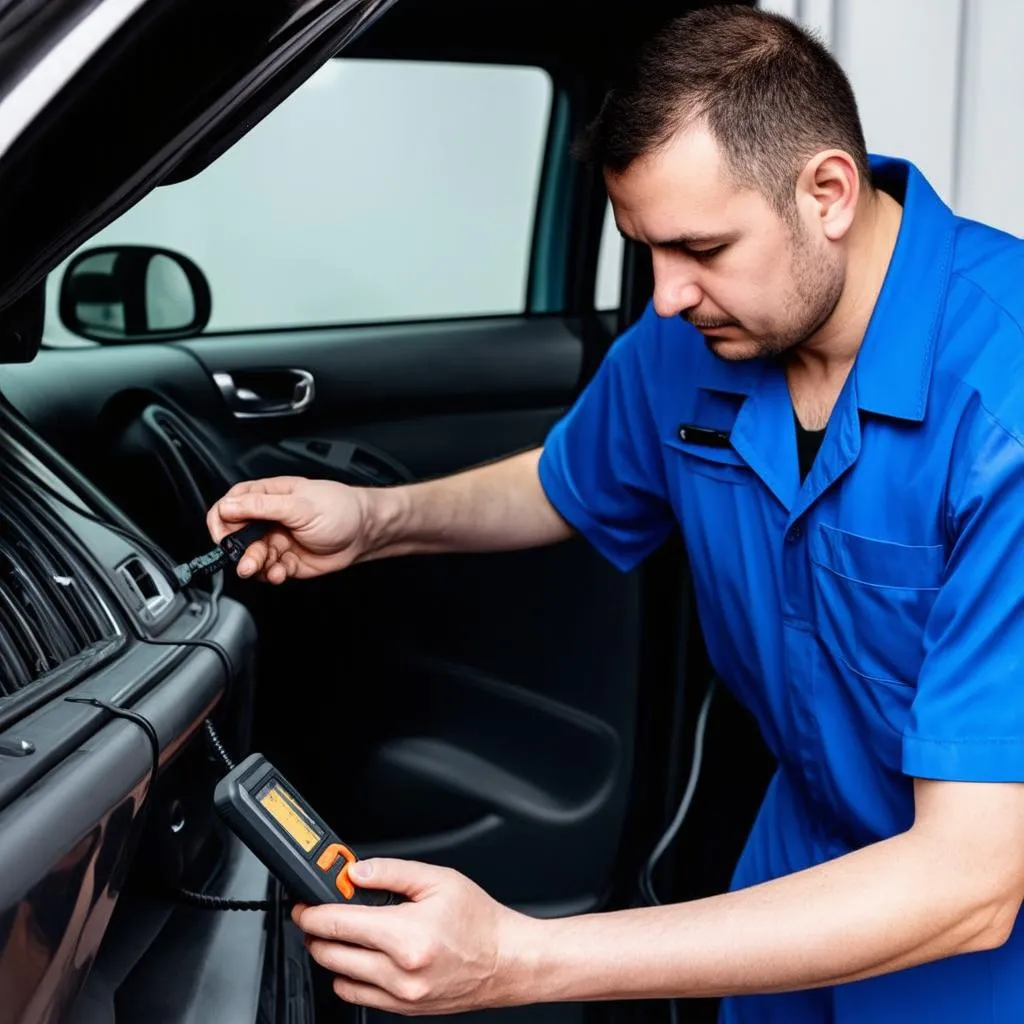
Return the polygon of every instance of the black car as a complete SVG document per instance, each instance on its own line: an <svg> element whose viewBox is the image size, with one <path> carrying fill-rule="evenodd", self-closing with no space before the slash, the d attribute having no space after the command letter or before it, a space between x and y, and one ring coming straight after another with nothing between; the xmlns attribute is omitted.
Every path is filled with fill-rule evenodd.
<svg viewBox="0 0 1024 1024"><path fill-rule="evenodd" d="M615 233L601 176L572 159L570 141L598 108L608 81L645 33L693 4L668 0L613 5L526 0L0 0L0 968L0 1024L225 1024L356 1020L311 965L288 915L289 895L216 815L211 795L228 759L264 752L354 850L450 864L526 913L555 916L696 896L723 889L771 767L748 718L718 695L708 724L701 784L680 832L678 818L709 678L677 537L634 573L620 575L580 539L545 551L392 560L281 588L241 580L228 568L180 586L173 568L211 549L204 512L237 480L288 473L377 487L436 476L542 443L620 332L639 315L652 289L649 259ZM664 1004L530 1007L487 1014L499 1020L565 1022L668 1019ZM676 1008L680 1019L707 1020L711 1001Z"/></svg>

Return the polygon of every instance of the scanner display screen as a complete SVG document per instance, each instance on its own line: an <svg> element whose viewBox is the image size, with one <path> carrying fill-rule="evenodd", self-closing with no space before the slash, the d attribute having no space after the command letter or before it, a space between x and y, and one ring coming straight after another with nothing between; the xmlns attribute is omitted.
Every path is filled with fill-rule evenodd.
<svg viewBox="0 0 1024 1024"><path fill-rule="evenodd" d="M292 840L307 853L311 853L323 838L323 833L309 818L296 800L277 780L272 778L262 787L257 796L257 801L283 828Z"/></svg>

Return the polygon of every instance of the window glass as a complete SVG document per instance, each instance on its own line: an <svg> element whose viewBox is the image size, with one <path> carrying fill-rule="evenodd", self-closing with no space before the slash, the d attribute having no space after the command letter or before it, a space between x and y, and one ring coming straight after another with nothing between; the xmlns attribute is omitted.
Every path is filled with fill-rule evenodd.
<svg viewBox="0 0 1024 1024"><path fill-rule="evenodd" d="M595 291L595 310L600 311L607 311L619 309L621 297L621 280L624 242L616 226L610 201L606 209L600 246Z"/></svg>
<svg viewBox="0 0 1024 1024"><path fill-rule="evenodd" d="M155 190L82 248L114 244L150 245L180 252L195 261L209 280L212 296L210 331L232 331L523 312L535 208L552 97L552 82L545 71L527 67L337 59L324 66L283 104L195 179ZM49 280L47 342L70 340L56 316L57 292L64 267L57 267ZM167 273L168 287L182 284Z"/></svg>

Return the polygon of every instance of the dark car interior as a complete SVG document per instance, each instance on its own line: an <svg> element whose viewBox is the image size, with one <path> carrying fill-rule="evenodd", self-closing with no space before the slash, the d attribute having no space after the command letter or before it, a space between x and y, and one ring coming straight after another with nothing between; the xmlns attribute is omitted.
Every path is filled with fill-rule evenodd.
<svg viewBox="0 0 1024 1024"><path fill-rule="evenodd" d="M203 724L208 718L233 759L264 752L354 850L450 865L523 912L550 917L640 905L644 867L688 788L698 715L713 673L706 661L678 536L632 573L621 575L579 539L542 551L395 559L280 588L238 579L229 569L176 590L170 568L210 549L205 510L237 481L290 474L379 488L440 476L538 445L650 297L651 269L644 250L624 244L613 306L594 298L608 205L601 176L572 159L569 143L598 109L608 83L648 31L694 4L673 0L634 4L436 0L173 2L138 4L0 157L0 476L0 1024L358 1021L309 958L287 916L288 893L217 817L211 798L222 767ZM179 194L209 178L264 119L296 100L319 67L348 62L541 69L550 83L519 307L495 313L217 326L226 294L199 254L162 237L92 238L148 197ZM723 891L773 766L749 718L718 686L703 735L699 783L683 825L652 875L664 903ZM51 39L82 25L96 4L0 3L0 111ZM465 1019L554 1022L669 1020L666 1003L538 1006L470 1014ZM155 309L154 271L175 282L180 308ZM676 1004L675 1020L714 1020L713 999ZM246 909L213 908L202 896L253 902Z"/></svg>

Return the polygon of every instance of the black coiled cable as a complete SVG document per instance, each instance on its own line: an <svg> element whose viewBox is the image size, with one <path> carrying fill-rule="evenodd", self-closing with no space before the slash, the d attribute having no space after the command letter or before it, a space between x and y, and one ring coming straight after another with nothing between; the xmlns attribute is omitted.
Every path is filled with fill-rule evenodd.
<svg viewBox="0 0 1024 1024"><path fill-rule="evenodd" d="M234 769L235 763L229 755L214 727L210 719L206 719L203 724L204 731L211 747L221 762L229 772Z"/></svg>

